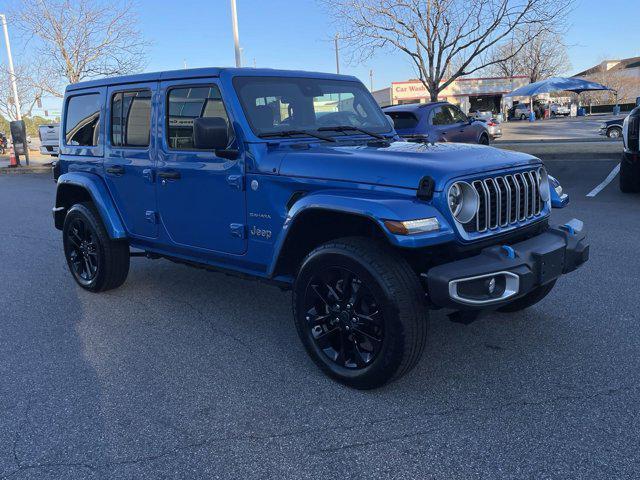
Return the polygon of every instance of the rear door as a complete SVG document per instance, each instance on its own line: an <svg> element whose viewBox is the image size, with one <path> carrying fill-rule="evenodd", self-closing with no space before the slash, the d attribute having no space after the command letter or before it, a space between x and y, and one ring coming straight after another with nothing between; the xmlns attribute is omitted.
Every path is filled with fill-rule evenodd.
<svg viewBox="0 0 640 480"><path fill-rule="evenodd" d="M214 151L196 150L193 143L193 119L200 117L221 117L229 124L230 145L234 145L233 133L218 83L217 79L198 79L165 81L161 83L160 94L163 104L159 124L163 133L158 152L158 202L162 223L172 241L177 245L232 254L243 254L247 249L243 162L241 158L232 160L218 157Z"/></svg>
<svg viewBox="0 0 640 480"><path fill-rule="evenodd" d="M150 132L153 119L153 98L157 91L157 82L130 85L108 88L107 107L107 121L105 158L104 165L105 179L128 232L132 235L141 237L154 238L158 236L158 222L155 183L155 148Z"/></svg>
<svg viewBox="0 0 640 480"><path fill-rule="evenodd" d="M454 142L456 141L457 127L454 123L454 120L451 112L447 105L441 105L436 107L432 110L429 122L435 133L436 141Z"/></svg>

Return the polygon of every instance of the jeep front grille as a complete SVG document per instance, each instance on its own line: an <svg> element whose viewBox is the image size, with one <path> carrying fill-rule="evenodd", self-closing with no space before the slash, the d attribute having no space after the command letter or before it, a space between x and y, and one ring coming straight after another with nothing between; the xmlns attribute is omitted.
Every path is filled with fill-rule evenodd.
<svg viewBox="0 0 640 480"><path fill-rule="evenodd" d="M479 200L475 218L464 227L467 232L476 232L480 233L500 227L507 227L533 218L541 213L544 203L540 196L538 181L539 177L536 169L523 172L473 181L472 185L478 195Z"/></svg>

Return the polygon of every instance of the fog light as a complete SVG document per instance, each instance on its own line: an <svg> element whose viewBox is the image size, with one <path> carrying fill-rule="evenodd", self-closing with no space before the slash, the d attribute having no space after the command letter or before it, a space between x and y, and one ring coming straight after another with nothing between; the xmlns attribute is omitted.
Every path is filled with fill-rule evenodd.
<svg viewBox="0 0 640 480"><path fill-rule="evenodd" d="M496 281L495 277L492 277L487 283L487 290L490 295L493 295L494 291L495 293L496 285Z"/></svg>

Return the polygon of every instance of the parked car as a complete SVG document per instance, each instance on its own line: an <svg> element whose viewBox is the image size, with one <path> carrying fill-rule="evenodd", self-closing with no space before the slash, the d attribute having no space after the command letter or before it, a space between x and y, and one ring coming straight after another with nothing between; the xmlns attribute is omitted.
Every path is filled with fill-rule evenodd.
<svg viewBox="0 0 640 480"><path fill-rule="evenodd" d="M529 119L531 111L530 105L526 103L519 103L513 107L510 113L512 118L523 120Z"/></svg>
<svg viewBox="0 0 640 480"><path fill-rule="evenodd" d="M551 104L550 109L550 115L553 116L569 116L570 114L570 109L568 106L554 103L555 104Z"/></svg>
<svg viewBox="0 0 640 480"><path fill-rule="evenodd" d="M417 363L426 344L429 311L433 308L449 308L465 321L481 310L519 311L532 306L548 295L561 275L572 272L588 259L589 248L582 222L575 219L561 226L550 225L551 202L548 175L542 162L534 156L477 145L409 143L398 136L366 87L356 77L282 70L205 68L92 80L66 87L59 161L56 166L57 188L53 212L55 227L62 231L63 249L71 276L81 288L96 293L121 286L127 278L131 257L164 258L184 264L263 280L292 290L293 315L299 338L313 361L332 378L356 388L374 388L403 375ZM350 101L335 101L339 95Z"/></svg>
<svg viewBox="0 0 640 480"><path fill-rule="evenodd" d="M608 121L601 123L599 130L599 134L605 136L609 138L617 139L621 139L622 135L623 123L624 119L613 119Z"/></svg>
<svg viewBox="0 0 640 480"><path fill-rule="evenodd" d="M623 126L623 142L624 148L623 157L620 166L620 190L626 193L636 193L640 192L640 105L632 110L628 116L624 119Z"/></svg>
<svg viewBox="0 0 640 480"><path fill-rule="evenodd" d="M391 106L383 108L384 113L392 118L397 133L404 138L416 141L472 143L487 145L490 143L490 136L486 126L481 122L476 122L464 114L458 107L447 102L435 102L423 104L412 104Z"/></svg>
<svg viewBox="0 0 640 480"><path fill-rule="evenodd" d="M499 120L493 117L486 119L476 119L480 122L483 122L491 139L494 140L499 137L502 136L501 123Z"/></svg>
<svg viewBox="0 0 640 480"><path fill-rule="evenodd" d="M40 145L40 153L44 155L58 156L59 152L59 145L60 123L53 123L55 124L38 125L38 132L41 144Z"/></svg>
<svg viewBox="0 0 640 480"><path fill-rule="evenodd" d="M475 111L469 112L469 116L474 119L479 120L488 120L492 118L494 118L494 113L491 111L483 111L477 110Z"/></svg>

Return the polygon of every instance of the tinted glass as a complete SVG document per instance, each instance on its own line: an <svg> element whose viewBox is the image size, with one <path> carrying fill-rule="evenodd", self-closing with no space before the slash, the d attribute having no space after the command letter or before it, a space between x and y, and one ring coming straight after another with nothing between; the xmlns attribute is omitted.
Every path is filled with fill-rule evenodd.
<svg viewBox="0 0 640 480"><path fill-rule="evenodd" d="M96 146L98 142L100 117L100 94L88 94L70 97L67 104L67 108L65 120L65 143L70 146Z"/></svg>
<svg viewBox="0 0 640 480"><path fill-rule="evenodd" d="M468 118L456 107L451 106L449 107L448 107L454 120L454 122L459 123L463 123L468 121Z"/></svg>
<svg viewBox="0 0 640 480"><path fill-rule="evenodd" d="M117 93L112 97L111 120L111 137L112 145L116 146L137 147L144 147L149 146L151 114L151 92L148 90L137 91Z"/></svg>
<svg viewBox="0 0 640 480"><path fill-rule="evenodd" d="M454 121L448 108L442 107L436 107L433 111L431 119L431 123L434 125L448 125L454 123Z"/></svg>
<svg viewBox="0 0 640 480"><path fill-rule="evenodd" d="M416 127L418 123L418 119L414 114L407 112L388 112L387 114L393 119L395 128L399 130L407 129L411 129Z"/></svg>
<svg viewBox="0 0 640 480"><path fill-rule="evenodd" d="M221 96L219 88L215 86L206 86L175 88L169 91L168 98L168 126L167 131L169 147L173 149L194 149L193 138L193 122L195 118L206 117L221 117L229 126L229 120Z"/></svg>
<svg viewBox="0 0 640 480"><path fill-rule="evenodd" d="M389 133L391 128L383 113L371 95L360 82L324 79L281 77L235 77L234 84L244 111L254 132L258 135L273 134L288 130L301 130L316 131L321 127L329 128L333 126L354 126L378 133ZM324 131L324 135L341 135L330 131Z"/></svg>

